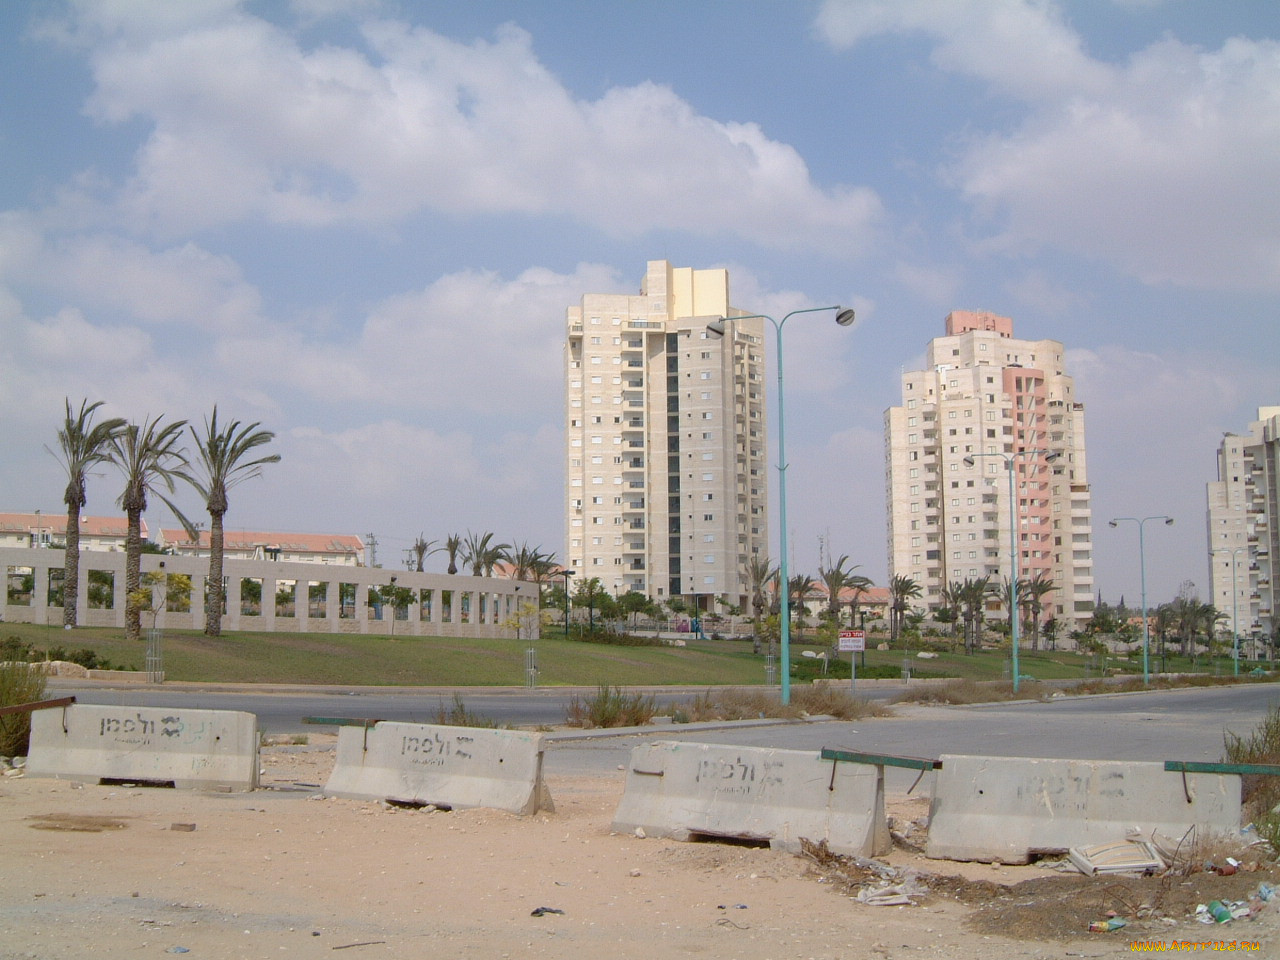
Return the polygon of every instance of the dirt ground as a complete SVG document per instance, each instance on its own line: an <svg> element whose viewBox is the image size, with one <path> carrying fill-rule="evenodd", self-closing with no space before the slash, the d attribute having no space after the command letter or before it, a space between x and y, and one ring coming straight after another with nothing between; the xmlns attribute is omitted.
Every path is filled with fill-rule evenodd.
<svg viewBox="0 0 1280 960"><path fill-rule="evenodd" d="M333 762L332 741L320 734L306 746L265 746L263 790L237 794L91 785L7 775L0 782L0 958L137 958L182 953L221 960L236 958L559 958L578 960L705 957L744 960L902 960L906 958L1105 957L1134 952L1133 941L1254 944L1248 955L1280 958L1280 899L1254 918L1210 927L1194 921L1195 905L1214 898L1245 899L1263 878L1280 879L1274 866L1229 877L1091 879L1047 869L929 861L903 845L883 860L910 889L927 888L915 905L881 907L854 899L869 871L842 858L795 856L753 847L638 838L609 831L625 776L549 779L556 811L525 818L488 810L413 810L369 802L318 798ZM901 830L928 812L921 798L891 798L890 813ZM1129 919L1128 927L1109 933L1086 932L1111 910Z"/></svg>

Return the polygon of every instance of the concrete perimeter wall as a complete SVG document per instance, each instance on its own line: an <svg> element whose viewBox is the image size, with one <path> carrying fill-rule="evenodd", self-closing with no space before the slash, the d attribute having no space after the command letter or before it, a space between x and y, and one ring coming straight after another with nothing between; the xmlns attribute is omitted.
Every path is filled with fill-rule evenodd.
<svg viewBox="0 0 1280 960"><path fill-rule="evenodd" d="M929 858L1022 864L1039 854L1061 854L1074 847L1132 838L1152 840L1157 834L1162 841L1176 846L1193 827L1197 838L1215 834L1238 834L1240 827L1241 781L1237 775L1186 774L1167 772L1159 762L1063 760L942 755L942 767L936 774L926 853Z"/></svg>
<svg viewBox="0 0 1280 960"><path fill-rule="evenodd" d="M227 559L223 570L227 586L223 630L238 631L401 634L411 636L508 637L533 639L538 636L538 585L523 581L311 563ZM65 568L64 550L0 548L0 567L7 579L2 619L10 622L62 625L63 606L49 604ZM79 626L124 627L125 597L124 569L125 557L123 552L81 551L77 611ZM142 574L159 570L191 577L191 593L180 610L163 610L156 623L159 628L204 629L204 600L209 558L146 554L141 557ZM396 587L414 590L415 602L399 609L394 620L390 605L368 604L369 588L387 587L394 576ZM112 607L94 609L89 600L90 570L112 574ZM261 602L248 603L242 595L242 580L261 580ZM293 591L293 600L278 611L276 600L278 590ZM309 599L312 585L323 585L324 600L313 604ZM34 579L30 595L13 589L28 575ZM152 625L151 613L143 613L144 628Z"/></svg>
<svg viewBox="0 0 1280 960"><path fill-rule="evenodd" d="M252 791L259 783L259 729L256 715L234 711L87 705L76 704L63 707L38 710L32 714L30 748L25 775L96 783L107 780L171 783L178 788L216 788Z"/></svg>
<svg viewBox="0 0 1280 960"><path fill-rule="evenodd" d="M772 848L800 852L800 840L825 841L833 852L857 856L874 856L889 852L890 843L885 812L882 769L875 766L825 761L816 752L679 742L657 742L633 748L624 793L612 823L614 831L627 832L642 828L646 835L688 840L698 836L767 840Z"/></svg>

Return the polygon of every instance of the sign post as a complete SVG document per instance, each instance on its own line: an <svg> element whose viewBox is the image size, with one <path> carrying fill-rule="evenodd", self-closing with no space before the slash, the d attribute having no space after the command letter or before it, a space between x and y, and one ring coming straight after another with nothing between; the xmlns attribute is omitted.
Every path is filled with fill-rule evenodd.
<svg viewBox="0 0 1280 960"><path fill-rule="evenodd" d="M851 675L850 692L855 691L856 681L856 659L857 653L865 650L865 639L866 635L864 630L840 630L838 637L838 652L850 652Z"/></svg>

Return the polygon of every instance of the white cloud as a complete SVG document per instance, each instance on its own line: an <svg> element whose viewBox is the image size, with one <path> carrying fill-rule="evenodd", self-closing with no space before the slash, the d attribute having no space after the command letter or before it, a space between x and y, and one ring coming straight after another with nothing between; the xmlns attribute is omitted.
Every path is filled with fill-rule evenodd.
<svg viewBox="0 0 1280 960"><path fill-rule="evenodd" d="M314 401L344 404L393 404L400 408L478 412L495 416L558 415L562 398L564 310L585 293L627 289L608 267L585 264L569 275L532 267L510 281L490 272L470 271L443 276L421 290L394 296L374 305L355 338L349 341L317 341L309 329L266 328L261 336L226 339L220 347L220 360L253 383L271 381L281 388L302 388Z"/></svg>
<svg viewBox="0 0 1280 960"><path fill-rule="evenodd" d="M1082 49L1079 37L1064 23L1055 4L1022 0L825 0L816 20L817 32L835 49L846 49L881 34L923 34L937 41L932 60L942 69L981 77L1005 93L1022 99L1074 95L1083 90L1105 90L1109 83L1107 68L1089 59Z"/></svg>
<svg viewBox="0 0 1280 960"><path fill-rule="evenodd" d="M596 101L577 101L536 58L528 33L508 24L491 40L463 44L395 21L366 22L362 30L371 52L328 45L306 50L287 32L240 11L162 30L118 16L90 53L96 87L87 107L94 118L109 125L140 117L153 126L119 202L136 225L174 234L251 217L292 224L393 223L428 209L464 215L500 212L565 215L617 237L675 228L712 236L731 234L765 245L855 254L866 247L881 216L880 200L867 188L816 185L797 151L768 137L755 124L725 123L698 114L668 87L650 83L609 90Z"/></svg>
<svg viewBox="0 0 1280 960"><path fill-rule="evenodd" d="M1267 187L1280 165L1280 43L1235 37L1216 50L1202 50L1169 38L1155 43L1116 67L1090 60L1053 3L931 0L852 3L829 0L817 21L831 43L842 48L885 32L922 32L936 44L933 59L940 68L986 80L995 91L1025 104L1028 113L1016 127L969 138L945 174L992 227L991 247L1019 257L1038 246L1054 247L1088 259L1103 260L1148 283L1219 289L1280 290L1280 193Z"/></svg>

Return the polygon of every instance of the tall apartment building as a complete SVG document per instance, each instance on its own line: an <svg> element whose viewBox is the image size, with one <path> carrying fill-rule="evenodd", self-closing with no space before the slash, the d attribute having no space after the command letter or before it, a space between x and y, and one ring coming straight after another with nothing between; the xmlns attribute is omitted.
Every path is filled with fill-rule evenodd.
<svg viewBox="0 0 1280 960"><path fill-rule="evenodd" d="M1076 401L1073 380L1064 372L1063 345L1055 340L1015 340L1012 319L985 312L955 311L946 317L945 335L928 343L926 369L902 374L902 405L887 409L885 416L889 572L915 580L923 591L917 603L934 611L942 606L942 592L948 584L989 576L995 585L1011 576L1010 533L1016 525L1020 579L1046 578L1055 586L1042 600L1042 619L1057 618L1061 636L1083 624L1093 612L1092 523L1085 454L1083 405ZM1009 463L1013 463L1014 504L1009 497ZM999 617L1000 605L992 600L988 608Z"/></svg>
<svg viewBox="0 0 1280 960"><path fill-rule="evenodd" d="M1226 618L1226 627L1244 643L1255 638L1274 638L1280 625L1275 613L1280 596L1272 577L1273 561L1280 544L1280 406L1259 407L1258 418L1244 435L1226 433L1218 449L1218 481L1207 484L1209 565L1212 603ZM1257 656L1263 651L1250 642L1243 647L1242 656Z"/></svg>
<svg viewBox="0 0 1280 960"><path fill-rule="evenodd" d="M708 322L747 313L730 307L727 270L676 268L666 261L650 261L638 295L588 294L567 310L566 380L566 517L564 557L579 577L597 577L610 593L640 592L660 601L679 596L707 611L719 600L742 605L749 591L746 570L751 555L768 553L766 441L763 320L732 320L723 339L706 332Z"/></svg>

